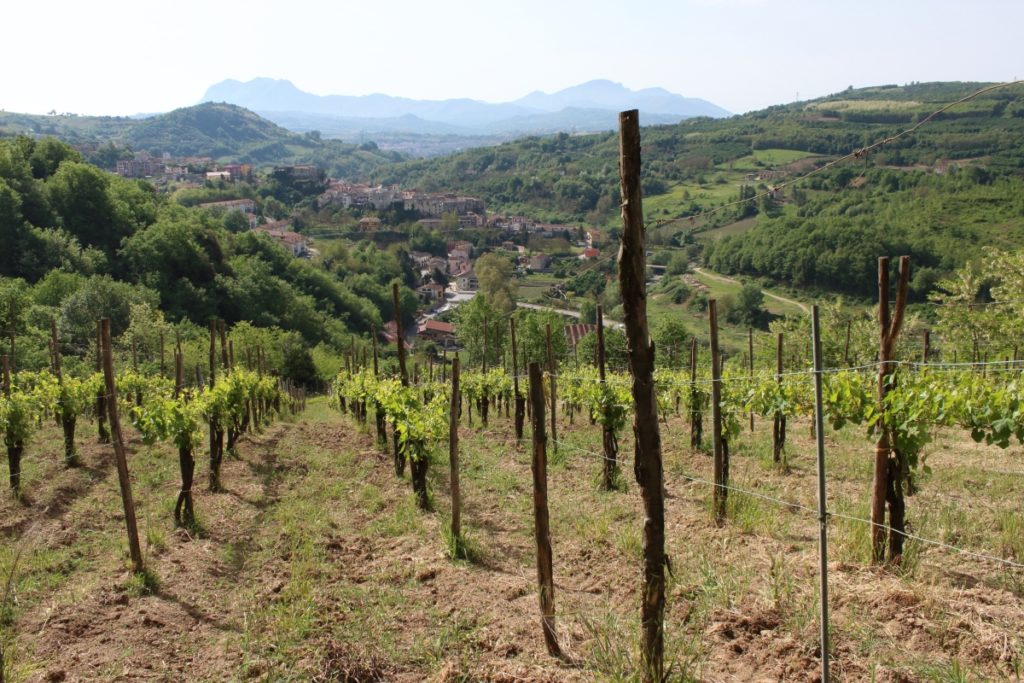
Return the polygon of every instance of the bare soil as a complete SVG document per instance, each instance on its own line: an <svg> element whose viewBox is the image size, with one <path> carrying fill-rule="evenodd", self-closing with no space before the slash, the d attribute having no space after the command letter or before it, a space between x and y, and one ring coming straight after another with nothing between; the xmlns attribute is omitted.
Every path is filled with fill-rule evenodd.
<svg viewBox="0 0 1024 683"><path fill-rule="evenodd" d="M636 674L642 508L625 453L624 491L598 491L600 430L579 419L561 422L559 452L550 454L549 481L558 633L567 659L548 657L541 636L534 555L529 449L515 442L509 420L493 416L490 428L462 428L464 519L476 561L452 561L444 551L449 502L446 458L433 463L430 478L434 511L416 511L407 477L396 479L390 455L378 449L371 433L318 401L298 421L278 423L239 443L239 458L224 460L225 494L206 493L202 457L198 457L196 504L202 529L193 535L173 528L170 512L177 489L177 460L171 449L131 442L130 459L149 566L158 586L149 593L130 575L110 446L97 446L87 423L79 430L83 467L67 471L61 467L59 432L48 427L27 449L25 497L0 499L0 528L8 548L0 557L0 570L8 571L15 547L22 547L12 624L11 681L187 680L330 681L550 681L633 680ZM709 486L690 478L710 479L710 457L690 451L681 419L672 417L663 429L668 499L666 526L672 565L665 625L672 680L733 681L818 681L817 524L812 514L740 494L732 495L729 524L718 529L708 513ZM1020 680L1024 643L1024 576L1011 570L935 547L920 547L905 571L868 567L860 554L866 533L858 524L833 522L830 572L835 681ZM1021 511L1022 454L988 449L943 433L929 451L929 465L938 472L909 503L909 520L921 534L997 555L1011 556L1017 546L1000 531ZM789 473L774 470L763 458L770 426L760 423L734 445L733 482L739 487L806 506L814 503L813 443L804 424L790 425ZM843 433L829 436L832 507L855 515L866 504L870 448L866 439Z"/></svg>

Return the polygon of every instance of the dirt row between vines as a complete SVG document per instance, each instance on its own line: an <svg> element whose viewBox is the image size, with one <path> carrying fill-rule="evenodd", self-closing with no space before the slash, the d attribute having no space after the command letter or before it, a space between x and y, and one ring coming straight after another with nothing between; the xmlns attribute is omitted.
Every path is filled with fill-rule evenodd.
<svg viewBox="0 0 1024 683"><path fill-rule="evenodd" d="M599 430L587 424L560 425L561 447L549 466L558 630L568 661L547 657L541 639L535 582L529 450L515 444L508 421L500 417L487 429L462 429L464 518L476 561L453 562L444 554L448 499L446 463L432 466L433 513L415 510L407 478L396 479L389 456L377 450L372 435L318 401L296 423L279 423L244 441L223 468L227 493L196 496L202 531L194 536L172 529L171 510L177 489L177 457L170 449L132 443L130 459L148 563L158 581L151 595L129 576L110 447L82 445L83 469L60 469L58 431L49 429L27 449L25 502L0 502L4 538L13 541L0 557L5 571L17 544L25 547L18 574L13 681L106 680L562 681L629 680L635 673L642 508L626 463L623 492L597 491ZM674 680L741 681L817 681L816 523L811 515L740 494L732 495L730 524L719 530L708 515L708 487L685 476L709 477L710 458L684 450L685 430L674 418L665 430L668 547L673 562L665 629ZM980 561L965 561L946 552L921 549L912 575L867 568L858 559L867 532L855 524L833 525L832 584L837 680L944 681L960 667L978 680L1012 680L1024 652L1024 581ZM976 547L989 541L988 520L1020 519L1019 476L983 474L995 462L990 452L949 435L933 447L929 464L958 473L923 483L922 493L910 500L910 519L929 523L921 529ZM791 473L781 474L765 463L766 427L736 443L732 477L738 486L802 504L813 504L813 444L801 427L790 430ZM866 495L867 442L842 433L829 438L835 473L829 487L836 506L858 513Z"/></svg>

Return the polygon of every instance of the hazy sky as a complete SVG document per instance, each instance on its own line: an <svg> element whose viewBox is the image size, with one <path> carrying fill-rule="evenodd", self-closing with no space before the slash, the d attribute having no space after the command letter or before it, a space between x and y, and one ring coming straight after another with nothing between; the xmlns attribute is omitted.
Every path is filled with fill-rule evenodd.
<svg viewBox="0 0 1024 683"><path fill-rule="evenodd" d="M735 113L830 93L852 86L937 80L1007 80L1024 75L1024 55L1020 35L1024 20L1024 0L639 0L611 2L607 0L409 0L287 0L181 0L157 3L150 0L56 0L38 3L13 0L0 10L4 26L0 47L0 109L41 114L53 109L84 114L124 114L165 111L199 102L207 87L226 78L246 80L259 76L289 79L301 89L318 94L389 94L425 99L464 97L493 101L515 100L533 90L553 91L596 78L608 78L634 89L658 85L678 94L705 98Z"/></svg>

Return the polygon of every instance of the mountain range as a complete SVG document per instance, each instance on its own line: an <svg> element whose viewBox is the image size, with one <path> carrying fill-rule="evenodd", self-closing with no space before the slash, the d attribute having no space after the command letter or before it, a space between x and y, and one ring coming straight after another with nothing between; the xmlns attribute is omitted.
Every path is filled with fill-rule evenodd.
<svg viewBox="0 0 1024 683"><path fill-rule="evenodd" d="M490 103L466 98L439 100L418 100L379 94L362 96L328 95L322 96L304 92L287 80L258 78L245 82L226 80L210 87L203 97L203 101L235 104L249 109L280 125L300 132L317 130L326 136L353 140L374 132L438 135L487 135L512 136L569 131L590 132L615 129L618 111L635 108L643 110L647 124L666 124L697 116L724 117L730 113L707 100L683 97L660 88L651 88L635 91L607 80L595 80L550 94L536 91L512 102Z"/></svg>

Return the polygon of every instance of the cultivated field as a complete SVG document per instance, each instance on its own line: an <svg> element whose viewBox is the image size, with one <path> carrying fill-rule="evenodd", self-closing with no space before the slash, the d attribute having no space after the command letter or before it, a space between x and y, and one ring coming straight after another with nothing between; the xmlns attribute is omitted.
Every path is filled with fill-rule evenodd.
<svg viewBox="0 0 1024 683"><path fill-rule="evenodd" d="M12 681L105 680L432 681L629 681L636 674L642 506L630 473L631 449L623 442L624 491L599 491L600 429L579 418L560 421L558 453L549 452L549 485L558 631L568 661L547 657L541 636L535 574L529 441L517 446L509 419L492 415L490 428L462 428L464 520L473 560L454 562L446 556L447 464L439 457L430 470L433 512L418 512L407 481L395 478L390 455L378 451L371 433L314 399L305 414L278 423L239 444L239 457L224 462L225 494L196 493L201 533L174 530L171 512L177 488L177 455L167 446L147 447L133 439L129 457L148 565L157 577L154 591L130 579L112 452L95 444L87 422L79 428L83 468L64 470L58 429L49 425L28 445L21 502L6 494L0 503L5 539L0 564L5 576L20 552L6 624ZM683 417L670 416L662 428L666 467L668 549L672 561L665 628L672 680L739 681L817 681L816 515L757 496L814 507L813 444L805 421L789 428L787 473L771 465L770 424L762 422L732 445L732 485L758 494L730 493L729 523L717 529L710 513L710 486L692 479L711 480L711 457L690 451ZM1020 680L1024 659L1024 572L911 540L901 571L869 567L869 529L860 523L835 519L830 526L834 672L841 681L941 681ZM925 451L931 471L907 506L912 533L990 555L1024 560L1021 489L1024 478L1023 449L976 446L960 432L942 432ZM834 512L866 517L873 447L858 429L828 433L829 498Z"/></svg>

